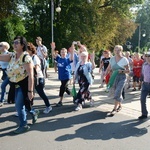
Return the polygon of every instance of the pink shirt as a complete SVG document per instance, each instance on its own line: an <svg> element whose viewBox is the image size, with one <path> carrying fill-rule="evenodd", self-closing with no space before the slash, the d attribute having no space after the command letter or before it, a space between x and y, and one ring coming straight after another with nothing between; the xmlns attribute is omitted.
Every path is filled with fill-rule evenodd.
<svg viewBox="0 0 150 150"><path fill-rule="evenodd" d="M144 78L144 82L146 82L150 83L150 64L147 63L143 65L142 73L143 73Z"/></svg>

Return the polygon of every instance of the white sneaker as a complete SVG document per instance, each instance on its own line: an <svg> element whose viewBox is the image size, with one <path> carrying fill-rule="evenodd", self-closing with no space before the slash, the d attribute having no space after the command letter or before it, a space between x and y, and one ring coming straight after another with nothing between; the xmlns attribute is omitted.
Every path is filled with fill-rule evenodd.
<svg viewBox="0 0 150 150"><path fill-rule="evenodd" d="M16 118L17 117L19 116L17 111L15 114Z"/></svg>
<svg viewBox="0 0 150 150"><path fill-rule="evenodd" d="M80 103L75 109L75 111L83 110L82 109L82 105Z"/></svg>
<svg viewBox="0 0 150 150"><path fill-rule="evenodd" d="M44 111L43 112L43 113L48 114L51 110L52 112L52 107L50 106L48 107L46 107Z"/></svg>
<svg viewBox="0 0 150 150"><path fill-rule="evenodd" d="M93 107L94 105L94 100L92 98L90 101L90 106Z"/></svg>
<svg viewBox="0 0 150 150"><path fill-rule="evenodd" d="M1 107L5 104L3 102L0 102L0 107Z"/></svg>

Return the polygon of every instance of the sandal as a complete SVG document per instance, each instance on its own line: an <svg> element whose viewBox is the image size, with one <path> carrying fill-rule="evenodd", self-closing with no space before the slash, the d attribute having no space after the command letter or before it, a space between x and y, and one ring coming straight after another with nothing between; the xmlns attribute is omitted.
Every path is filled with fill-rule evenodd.
<svg viewBox="0 0 150 150"><path fill-rule="evenodd" d="M122 108L123 107L119 106L116 111L119 112Z"/></svg>
<svg viewBox="0 0 150 150"><path fill-rule="evenodd" d="M116 113L116 109L114 109L109 113L112 115L114 115Z"/></svg>
<svg viewBox="0 0 150 150"><path fill-rule="evenodd" d="M136 91L136 88L135 88L133 89L132 90L132 91Z"/></svg>

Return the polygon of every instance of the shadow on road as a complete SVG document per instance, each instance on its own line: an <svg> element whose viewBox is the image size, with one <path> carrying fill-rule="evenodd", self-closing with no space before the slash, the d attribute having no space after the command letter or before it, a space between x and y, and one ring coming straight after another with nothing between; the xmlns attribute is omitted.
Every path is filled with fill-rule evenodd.
<svg viewBox="0 0 150 150"><path fill-rule="evenodd" d="M55 139L57 141L63 141L72 140L76 138L80 138L86 140L104 140L117 139L121 139L131 137L139 137L147 133L149 131L145 128L138 129L136 126L142 123L137 120L126 120L128 121L124 121L115 123L111 122L107 123L93 123L89 125L82 127L74 132L76 133L74 134L66 134Z"/></svg>

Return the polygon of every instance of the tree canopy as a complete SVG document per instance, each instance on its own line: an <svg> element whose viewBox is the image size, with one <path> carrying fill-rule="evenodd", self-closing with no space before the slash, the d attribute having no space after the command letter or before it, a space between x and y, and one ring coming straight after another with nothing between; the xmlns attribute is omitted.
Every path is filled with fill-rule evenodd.
<svg viewBox="0 0 150 150"><path fill-rule="evenodd" d="M131 13L128 9L137 4L141 4L143 0L120 0L122 1L114 0L95 0L91 3L87 3L87 0L61 0L61 10L60 14L54 11L54 40L56 43L58 49L64 47L68 48L72 41L78 41L78 40L87 45L88 48L92 50L99 50L103 48L112 48L116 44L124 44L128 38L131 38L137 26L134 22L131 17ZM25 36L28 41L35 43L35 39L37 36L41 36L45 45L49 48L49 44L51 41L51 0L45 0L41 1L37 0L13 0L9 1L5 0L5 8L4 5L0 5L0 10L5 10L1 16L0 27L0 40L6 40L10 41L14 36L19 34ZM54 8L56 8L60 2L59 0L54 0Z"/></svg>

